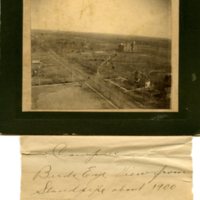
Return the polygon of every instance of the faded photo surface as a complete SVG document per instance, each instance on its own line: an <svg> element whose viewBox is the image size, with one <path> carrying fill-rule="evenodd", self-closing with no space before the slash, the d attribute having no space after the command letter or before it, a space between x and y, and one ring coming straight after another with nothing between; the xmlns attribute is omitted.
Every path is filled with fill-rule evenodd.
<svg viewBox="0 0 200 200"><path fill-rule="evenodd" d="M22 137L21 143L22 165L21 200L109 200L113 199L118 200L129 200L133 199L142 200L192 200L192 171L191 148L191 137L94 137L78 137L62 136L58 137L50 136L34 137Z"/></svg>
<svg viewBox="0 0 200 200"><path fill-rule="evenodd" d="M23 86L23 111L125 111L132 112L139 111L165 111L174 112L178 111L178 7L178 0L87 0L24 0L24 43Z"/></svg>

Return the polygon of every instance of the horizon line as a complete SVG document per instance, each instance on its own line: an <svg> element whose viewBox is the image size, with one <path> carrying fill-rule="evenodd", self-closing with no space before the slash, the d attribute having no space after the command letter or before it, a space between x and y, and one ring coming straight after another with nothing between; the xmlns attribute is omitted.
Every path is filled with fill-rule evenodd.
<svg viewBox="0 0 200 200"><path fill-rule="evenodd" d="M162 37L156 36L158 37L154 36L140 35L121 34L115 33L111 33L95 32L89 32L73 31L61 30L55 29L57 30L53 29L32 29L31 27L31 31L45 31L60 32L66 32L75 33L79 33L94 34L100 34L111 35L120 36L135 37L142 37L159 39L172 40L172 38L170 37Z"/></svg>

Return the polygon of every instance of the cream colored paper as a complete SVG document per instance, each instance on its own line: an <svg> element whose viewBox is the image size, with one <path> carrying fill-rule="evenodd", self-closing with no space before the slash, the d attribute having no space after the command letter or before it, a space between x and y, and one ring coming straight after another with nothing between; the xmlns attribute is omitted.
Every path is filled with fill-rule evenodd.
<svg viewBox="0 0 200 200"><path fill-rule="evenodd" d="M50 136L43 136L39 137L22 137L21 141L22 163L22 173L21 200L108 200L112 199L119 200L130 200L134 199L139 200L192 200L192 173L191 150L191 137L102 137Z"/></svg>

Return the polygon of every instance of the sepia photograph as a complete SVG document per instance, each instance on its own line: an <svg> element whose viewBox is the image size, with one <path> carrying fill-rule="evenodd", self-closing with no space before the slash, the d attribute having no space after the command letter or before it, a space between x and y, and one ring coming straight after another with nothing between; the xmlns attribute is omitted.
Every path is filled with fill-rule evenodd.
<svg viewBox="0 0 200 200"><path fill-rule="evenodd" d="M178 72L179 18L179 0L82 0L24 0L23 27L23 111L36 111L40 112L44 111L77 112L178 112Z"/></svg>

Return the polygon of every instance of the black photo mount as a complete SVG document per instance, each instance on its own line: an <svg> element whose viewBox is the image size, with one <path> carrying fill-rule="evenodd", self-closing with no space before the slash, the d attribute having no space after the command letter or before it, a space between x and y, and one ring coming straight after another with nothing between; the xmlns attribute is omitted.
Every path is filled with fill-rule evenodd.
<svg viewBox="0 0 200 200"><path fill-rule="evenodd" d="M197 134L200 129L200 86L199 82L200 78L200 61L199 56L200 42L199 37L200 33L199 12L199 3L194 0L186 1L180 1L180 7L179 64L179 112L175 113L159 113L155 112L149 113L139 113L121 112L117 113L105 112L101 113L95 112L42 112L22 112L22 57L23 9L23 4L22 0L15 1L11 0L1 0L1 45L0 43L1 52L0 81L0 133L7 135L39 135L43 134L52 135L72 134L85 135L192 135Z"/></svg>

